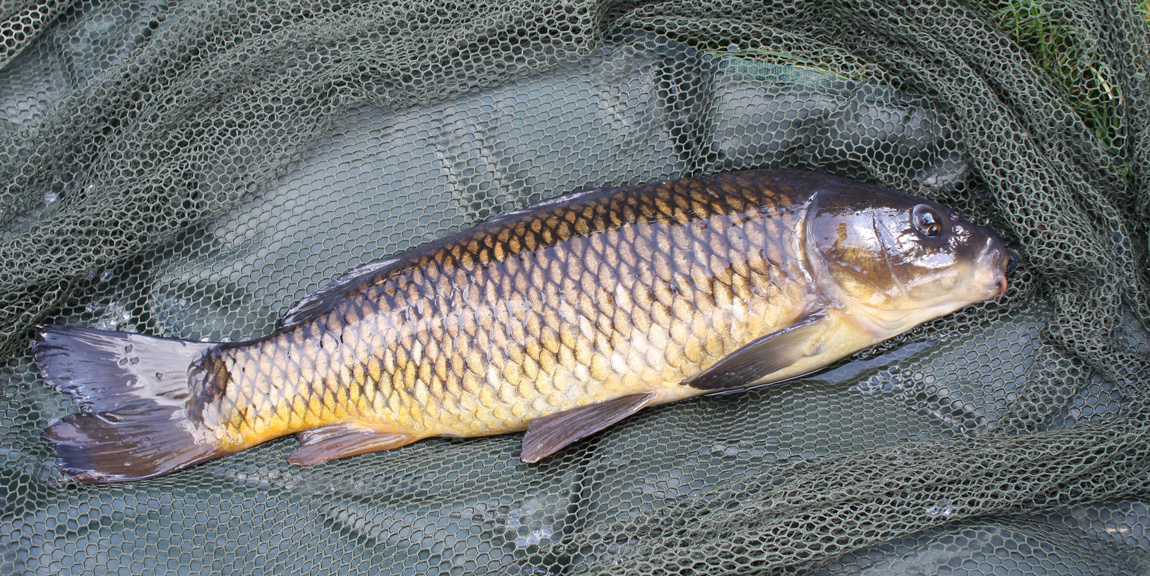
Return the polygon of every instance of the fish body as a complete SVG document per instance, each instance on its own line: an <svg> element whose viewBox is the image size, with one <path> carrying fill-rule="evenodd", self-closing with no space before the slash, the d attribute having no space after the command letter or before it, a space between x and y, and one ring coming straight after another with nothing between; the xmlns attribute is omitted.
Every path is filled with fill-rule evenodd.
<svg viewBox="0 0 1150 576"><path fill-rule="evenodd" d="M293 433L302 445L289 459L300 465L398 447L430 436L471 437L527 430L522 458L533 462L642 408L708 393L784 381L809 372L955 309L1002 293L1007 255L997 235L936 204L842 178L797 171L753 171L619 188L594 189L558 197L499 217L403 254L361 266L295 305L267 337L242 343L197 343L60 326L42 327L32 351L45 380L78 401L87 412L66 417L44 432L56 445L61 467L82 482L112 482L154 477Z"/></svg>

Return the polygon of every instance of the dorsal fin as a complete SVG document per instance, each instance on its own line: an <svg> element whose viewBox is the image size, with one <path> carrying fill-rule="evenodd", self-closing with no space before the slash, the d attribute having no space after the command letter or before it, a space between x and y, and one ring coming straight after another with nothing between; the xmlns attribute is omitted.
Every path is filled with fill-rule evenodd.
<svg viewBox="0 0 1150 576"><path fill-rule="evenodd" d="M398 266L404 258L397 256L366 263L344 274L320 289L306 296L290 308L278 321L277 328L291 327L331 311L337 304L346 298L351 291L370 278L384 273Z"/></svg>
<svg viewBox="0 0 1150 576"><path fill-rule="evenodd" d="M484 224L498 224L524 215L565 206L576 201L586 199L597 194L615 192L618 188L600 187L574 191L538 201L521 208L505 212L492 217L485 221Z"/></svg>
<svg viewBox="0 0 1150 576"><path fill-rule="evenodd" d="M592 188L560 195L534 203L521 209L509 211L492 217L471 230L452 234L439 240L391 257L366 263L344 274L325 286L306 296L290 308L277 323L277 329L293 326L308 321L331 311L355 289L372 277L384 274L412 260L418 255L427 253L436 248L441 247L461 235L473 233L481 226L498 225L519 217L544 210L559 207L597 194L613 192L616 188Z"/></svg>
<svg viewBox="0 0 1150 576"><path fill-rule="evenodd" d="M569 192L535 202L523 208L522 211L537 211L547 208L553 208L561 206L565 206L573 202L586 199L597 194L615 192L620 188L612 187L597 187Z"/></svg>

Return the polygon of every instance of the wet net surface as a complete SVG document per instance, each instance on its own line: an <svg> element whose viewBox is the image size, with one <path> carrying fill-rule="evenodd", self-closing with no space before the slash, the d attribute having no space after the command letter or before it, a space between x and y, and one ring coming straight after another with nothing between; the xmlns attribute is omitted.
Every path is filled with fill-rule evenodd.
<svg viewBox="0 0 1150 576"><path fill-rule="evenodd" d="M962 573L1132 574L1150 571L1149 323L1150 93L1146 20L1136 5L1119 2L967 2L608 3L319 3L149 2L0 3L6 65L0 72L0 347L8 364L0 374L0 573L459 573L535 574ZM25 352L33 323L56 322L193 339L236 341L266 334L290 304L361 262L392 254L540 199L583 188L767 167L805 168L871 181L947 203L1000 230L1022 259L1005 301L967 309L868 352L827 373L771 390L704 398L649 410L534 467L518 462L519 436L424 442L306 469L285 463L296 441L284 439L164 478L127 485L82 488L62 480L41 429L76 408L38 379Z"/></svg>

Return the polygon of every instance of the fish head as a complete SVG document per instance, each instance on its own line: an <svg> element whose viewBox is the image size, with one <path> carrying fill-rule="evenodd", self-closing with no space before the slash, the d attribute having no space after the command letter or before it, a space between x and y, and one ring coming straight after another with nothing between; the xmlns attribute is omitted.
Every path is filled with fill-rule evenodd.
<svg viewBox="0 0 1150 576"><path fill-rule="evenodd" d="M1006 271L1011 258L1000 237L991 229L971 223L954 210L934 202L870 185L834 179L813 193L805 220L806 252L812 275L824 297L879 337L888 337L976 302L1002 296L1006 288Z"/></svg>

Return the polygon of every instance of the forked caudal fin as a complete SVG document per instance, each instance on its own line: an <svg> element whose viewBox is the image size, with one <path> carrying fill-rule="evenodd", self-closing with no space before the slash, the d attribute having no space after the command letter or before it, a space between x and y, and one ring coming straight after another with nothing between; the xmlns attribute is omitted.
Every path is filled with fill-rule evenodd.
<svg viewBox="0 0 1150 576"><path fill-rule="evenodd" d="M44 430L43 437L55 443L59 467L82 483L124 482L160 476L225 454L189 419L189 366L217 344L195 342L51 324L38 329L31 352L41 374L49 384L70 397L84 409L84 413L67 416Z"/></svg>

